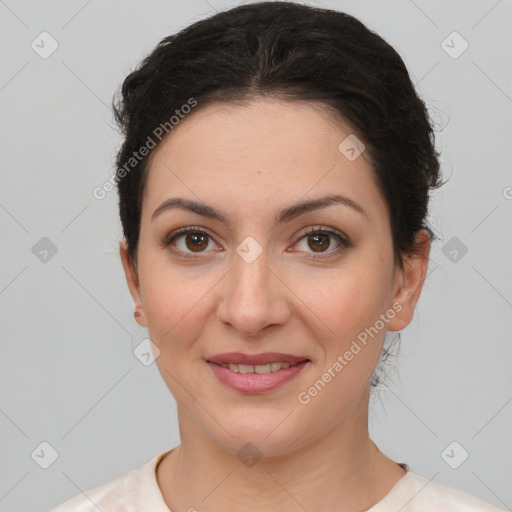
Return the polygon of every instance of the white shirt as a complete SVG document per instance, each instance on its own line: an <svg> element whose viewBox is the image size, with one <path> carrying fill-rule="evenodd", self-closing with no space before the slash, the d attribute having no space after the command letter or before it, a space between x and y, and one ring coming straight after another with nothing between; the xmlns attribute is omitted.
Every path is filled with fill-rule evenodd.
<svg viewBox="0 0 512 512"><path fill-rule="evenodd" d="M156 479L156 465L169 451L156 456L141 466L109 482L75 496L50 512L98 512L98 508L103 512L171 512L164 500ZM385 497L366 512L475 512L504 512L474 496L453 488L430 481L424 477L412 472L407 464L401 463L406 473L391 489Z"/></svg>

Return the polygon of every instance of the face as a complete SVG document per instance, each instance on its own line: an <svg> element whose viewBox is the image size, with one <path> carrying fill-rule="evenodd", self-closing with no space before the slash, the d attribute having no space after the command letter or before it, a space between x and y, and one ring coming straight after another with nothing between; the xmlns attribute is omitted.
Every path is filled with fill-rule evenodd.
<svg viewBox="0 0 512 512"><path fill-rule="evenodd" d="M142 315L137 322L148 327L149 335L159 353L155 363L178 404L181 419L221 446L236 450L249 441L265 453L282 454L312 442L343 423L361 421L367 409L370 378L379 358L386 332L402 329L410 322L426 270L427 242L418 258L406 258L404 269L395 268L388 208L372 177L366 152L356 158L342 143L353 131L333 123L319 105L260 99L244 107L219 104L208 106L184 119L153 153L143 199L137 270L128 259L125 245L121 244L121 256L132 296ZM278 353L296 357L300 364L264 375L247 375L207 362L225 353L261 354ZM162 208L165 202L178 198L200 204L189 210L184 202ZM252 367L237 367L243 371L255 372Z"/></svg>

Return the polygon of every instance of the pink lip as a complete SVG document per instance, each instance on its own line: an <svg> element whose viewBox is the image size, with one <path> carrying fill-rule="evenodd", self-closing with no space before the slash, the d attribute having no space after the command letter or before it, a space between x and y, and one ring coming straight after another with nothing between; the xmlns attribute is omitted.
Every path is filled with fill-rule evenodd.
<svg viewBox="0 0 512 512"><path fill-rule="evenodd" d="M223 367L218 364L208 361L208 364L216 376L221 382L235 390L246 393L263 393L274 389L288 381L297 375L310 361L303 360L293 366L266 374L242 374ZM261 365L266 363L257 363Z"/></svg>

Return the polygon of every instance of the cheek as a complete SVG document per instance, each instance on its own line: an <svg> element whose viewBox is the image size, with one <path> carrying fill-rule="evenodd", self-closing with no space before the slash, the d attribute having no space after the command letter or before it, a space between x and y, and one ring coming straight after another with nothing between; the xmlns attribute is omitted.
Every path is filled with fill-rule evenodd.
<svg viewBox="0 0 512 512"><path fill-rule="evenodd" d="M208 291L214 285L214 281L207 277L192 279L183 276L183 273L165 271L161 272L153 270L145 281L143 293L144 307L151 339L159 347L162 352L175 351L186 348L199 334L203 325L198 320L208 302Z"/></svg>
<svg viewBox="0 0 512 512"><path fill-rule="evenodd" d="M204 329L204 320L208 315L205 308L208 308L208 291L214 283L208 285L209 279L188 280L181 275L178 279L175 272L172 277L161 272L160 278L156 279L157 271L145 284L144 301L149 337L159 350L159 354L156 360L156 364L162 377L172 394L179 403L186 404L191 400L184 388L199 389L201 385L200 376L191 370L197 367L197 361L203 357L200 344L195 343ZM186 381L187 385L183 387Z"/></svg>
<svg viewBox="0 0 512 512"><path fill-rule="evenodd" d="M381 280L381 276L373 269L347 268L329 276L325 276L319 279L301 278L295 280L294 289L297 295L323 326L328 338L338 340L347 340L347 337L355 336L366 327L373 324L381 311L387 291Z"/></svg>

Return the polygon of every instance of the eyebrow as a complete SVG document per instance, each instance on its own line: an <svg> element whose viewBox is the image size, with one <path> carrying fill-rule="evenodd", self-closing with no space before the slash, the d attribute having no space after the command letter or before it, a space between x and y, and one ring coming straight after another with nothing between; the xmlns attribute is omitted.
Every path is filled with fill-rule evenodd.
<svg viewBox="0 0 512 512"><path fill-rule="evenodd" d="M329 195L322 197L300 202L290 206L282 210L275 216L274 220L275 224L282 224L290 221L299 216L309 212L335 204L341 204L351 208L364 216L369 220L370 218L367 212L356 202L346 197L338 195ZM229 223L229 219L226 214L206 204L183 198L171 198L163 202L152 214L151 221L164 212L176 208L195 213L205 217L221 221L225 223Z"/></svg>

